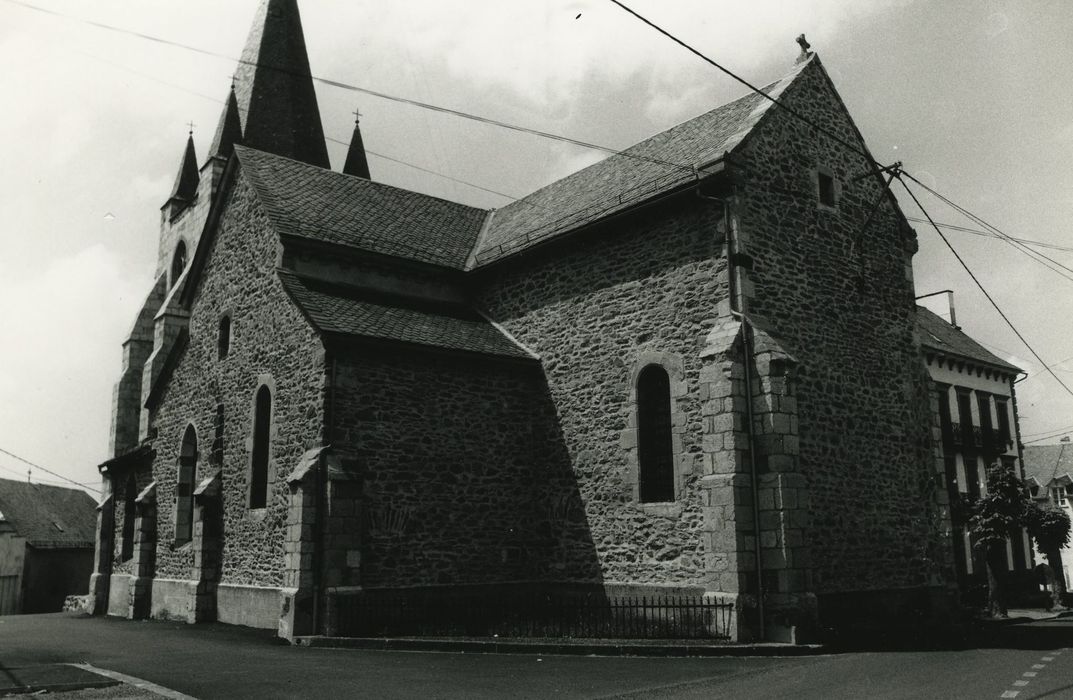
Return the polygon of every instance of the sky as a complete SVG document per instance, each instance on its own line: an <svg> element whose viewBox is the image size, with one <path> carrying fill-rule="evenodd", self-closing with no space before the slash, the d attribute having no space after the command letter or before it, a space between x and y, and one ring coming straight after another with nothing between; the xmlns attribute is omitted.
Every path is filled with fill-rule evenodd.
<svg viewBox="0 0 1073 700"><path fill-rule="evenodd" d="M0 156L0 447L69 479L97 486L99 464L108 454L112 386L121 371L121 346L153 278L160 207L170 193L191 122L200 161L204 159L258 0L0 0ZM1073 63L1073 14L1064 0L871 0L631 1L631 7L759 86L785 75L799 52L794 39L803 31L826 67L877 161L903 163L907 172L1011 236L1073 248L1073 96L1066 68ZM604 0L301 0L301 8L312 73L329 79L621 149L745 93L745 88ZM374 180L478 206L497 207L606 156L602 153L320 84L316 86L326 136L347 143L357 108ZM1056 272L1000 239L951 230L946 236L1026 340L1066 384L1073 387L1073 271L1073 251L1043 248ZM1023 439L1046 445L1073 430L1073 399L1013 333L928 225L913 222L921 245L914 262L918 294L954 289L958 323L967 333L1028 373L1017 386ZM982 228L927 194L922 203L938 222ZM0 477L26 478L27 465L0 451ZM229 57L222 58L95 26L103 24ZM347 147L329 140L331 163L340 170ZM909 199L898 192L908 217L922 216ZM945 316L944 296L925 302ZM480 189L431 174L426 169L477 185ZM34 469L35 482L57 478Z"/></svg>

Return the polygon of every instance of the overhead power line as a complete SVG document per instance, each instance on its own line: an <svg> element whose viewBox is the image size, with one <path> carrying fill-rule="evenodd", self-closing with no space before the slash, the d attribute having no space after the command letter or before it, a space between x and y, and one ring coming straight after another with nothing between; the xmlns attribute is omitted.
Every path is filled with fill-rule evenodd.
<svg viewBox="0 0 1073 700"><path fill-rule="evenodd" d="M0 452L33 468L72 484L91 490L99 494L100 490L96 488L74 480L50 470L39 465L2 448L0 448Z"/></svg>
<svg viewBox="0 0 1073 700"><path fill-rule="evenodd" d="M614 4L640 21L730 77L818 132L827 136L836 142L866 158L870 162L877 166L882 166L865 149L844 139L791 107L772 97L750 82L735 73L632 9L618 0L609 0Z"/></svg>
<svg viewBox="0 0 1073 700"><path fill-rule="evenodd" d="M1001 240L1003 237L992 232L941 222L936 222L936 225L944 229L958 231ZM1012 240L1031 246L1056 250L1066 252L1073 252L1073 247L1063 246L1056 244L1009 236ZM925 219L917 217L906 216L907 221L919 223L930 223Z"/></svg>
<svg viewBox="0 0 1073 700"><path fill-rule="evenodd" d="M1029 433L1022 433L1020 437L1033 437L1044 436L1053 434L1057 435L1061 435L1064 431L1073 430L1073 425L1068 425L1062 427L1044 431Z"/></svg>
<svg viewBox="0 0 1073 700"><path fill-rule="evenodd" d="M984 227L1030 258L1069 280L1073 281L1073 277L1065 273L1073 273L1073 269L1036 250L1032 250L1015 238L1009 235L972 212L953 201L949 198L921 182L909 173L904 173L915 183L934 196L964 216Z"/></svg>
<svg viewBox="0 0 1073 700"><path fill-rule="evenodd" d="M110 31L185 50L258 68L311 79L315 82L345 90L365 94L387 100L532 135L625 157L691 172L696 172L693 166L626 152L622 150L530 127L515 124L496 119L378 91L339 81L284 69L238 58L219 52L209 50L120 27L44 8L19 0L4 0L9 3L40 12L56 16Z"/></svg>
<svg viewBox="0 0 1073 700"><path fill-rule="evenodd" d="M980 290L1002 318L1024 345L1064 390L1073 397L1073 392L1049 366L1046 362L1027 341L965 262L940 229L909 186L899 177L899 181L946 245ZM907 173L903 173L915 183L920 184L917 180Z"/></svg>
<svg viewBox="0 0 1073 700"><path fill-rule="evenodd" d="M1022 441L1022 444L1030 444L1061 437L1068 435L1073 434L1073 431L1067 431L1067 432L1049 436L1045 437L1037 438L1032 440Z"/></svg>

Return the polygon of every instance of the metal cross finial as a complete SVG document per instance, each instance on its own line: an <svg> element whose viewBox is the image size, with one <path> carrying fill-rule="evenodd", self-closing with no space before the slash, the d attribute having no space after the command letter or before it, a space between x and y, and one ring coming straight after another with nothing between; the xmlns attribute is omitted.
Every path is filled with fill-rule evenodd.
<svg viewBox="0 0 1073 700"><path fill-rule="evenodd" d="M356 124L360 123L360 119L362 115L361 116L360 110L356 109L353 113L355 116L355 124Z"/></svg>
<svg viewBox="0 0 1073 700"><path fill-rule="evenodd" d="M187 124L189 128L189 133L192 137L193 130L196 125L196 124L191 121Z"/></svg>
<svg viewBox="0 0 1073 700"><path fill-rule="evenodd" d="M801 48L801 52L796 63L800 63L808 59L811 54L809 50L812 46L807 41L803 32L795 39Z"/></svg>

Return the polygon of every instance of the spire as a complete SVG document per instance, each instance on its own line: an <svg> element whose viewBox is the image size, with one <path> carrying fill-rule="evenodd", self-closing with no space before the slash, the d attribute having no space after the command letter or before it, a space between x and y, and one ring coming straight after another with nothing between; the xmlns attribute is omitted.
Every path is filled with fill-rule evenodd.
<svg viewBox="0 0 1073 700"><path fill-rule="evenodd" d="M184 202L189 202L193 200L196 194L200 179L192 135L192 125L180 168L176 178L169 202L180 200Z"/></svg>
<svg viewBox="0 0 1073 700"><path fill-rule="evenodd" d="M262 0L253 24L237 73L236 101L242 121L242 143L247 146L302 161L325 168L330 166L296 0Z"/></svg>
<svg viewBox="0 0 1073 700"><path fill-rule="evenodd" d="M360 130L360 112L355 111L355 126L345 164L343 170L344 174L357 176L366 179L371 179L371 176Z"/></svg>
<svg viewBox="0 0 1073 700"><path fill-rule="evenodd" d="M232 154L234 145L242 142L242 135L240 114L235 92L235 85L233 84L224 110L221 115L209 153L210 158L220 158L224 160L228 159Z"/></svg>

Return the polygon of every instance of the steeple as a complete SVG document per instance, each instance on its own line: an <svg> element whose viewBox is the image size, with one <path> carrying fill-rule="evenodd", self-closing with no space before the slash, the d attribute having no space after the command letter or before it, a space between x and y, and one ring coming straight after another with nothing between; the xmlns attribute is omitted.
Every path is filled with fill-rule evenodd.
<svg viewBox="0 0 1073 700"><path fill-rule="evenodd" d="M241 59L237 74L236 99L242 123L242 144L325 168L330 166L296 0L262 0Z"/></svg>
<svg viewBox="0 0 1073 700"><path fill-rule="evenodd" d="M192 134L192 125L181 164L170 196L166 205L172 205L173 209L180 208L192 202L196 195L200 179Z"/></svg>
<svg viewBox="0 0 1073 700"><path fill-rule="evenodd" d="M232 85L226 105L222 113L210 148L209 157L227 160L232 154L234 145L242 142L242 130L239 109L236 97L234 83Z"/></svg>
<svg viewBox="0 0 1073 700"><path fill-rule="evenodd" d="M371 176L360 130L360 112L355 112L355 125L348 153L343 170L344 174L357 176L366 179L371 179Z"/></svg>

